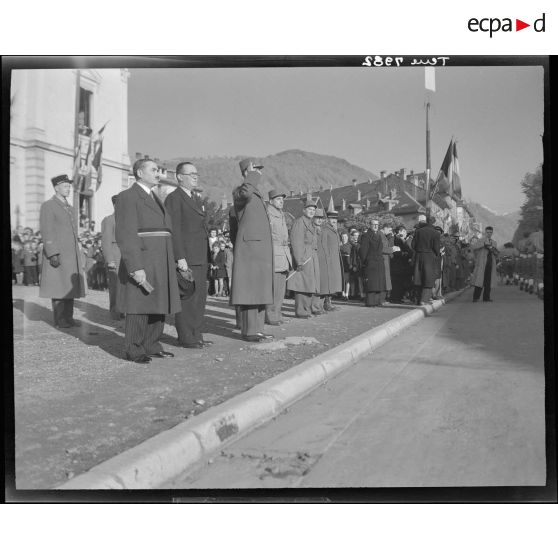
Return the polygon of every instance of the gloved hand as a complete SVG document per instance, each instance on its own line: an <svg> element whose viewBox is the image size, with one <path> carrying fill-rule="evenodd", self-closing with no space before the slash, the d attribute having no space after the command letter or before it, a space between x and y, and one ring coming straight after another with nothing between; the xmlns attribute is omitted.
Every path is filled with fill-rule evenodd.
<svg viewBox="0 0 558 558"><path fill-rule="evenodd" d="M58 256L59 255L54 255L49 258L49 262L52 267L56 268L60 266L60 262Z"/></svg>

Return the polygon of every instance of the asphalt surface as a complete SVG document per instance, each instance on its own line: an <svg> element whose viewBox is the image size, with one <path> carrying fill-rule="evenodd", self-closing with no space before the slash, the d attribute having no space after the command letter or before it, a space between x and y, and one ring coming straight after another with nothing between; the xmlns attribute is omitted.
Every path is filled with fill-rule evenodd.
<svg viewBox="0 0 558 558"><path fill-rule="evenodd" d="M212 408L287 370L409 311L409 308L366 308L359 302L339 303L340 310L311 320L295 320L292 299L285 302L283 313L290 321L282 326L266 328L280 341L289 338L289 343L251 344L242 341L238 331L234 329L234 312L227 299L209 297L206 311L207 339L214 341L213 347L199 351L176 347L176 332L171 319L166 324L162 340L165 350L175 353L175 358L154 361L149 365L134 364L123 359L123 324L108 317L108 292L90 291L85 299L76 300L75 315L82 327L59 330L53 327L49 300L38 298L38 287L13 286L15 443L16 487L22 489L42 489L58 486L115 456Z"/></svg>
<svg viewBox="0 0 558 558"><path fill-rule="evenodd" d="M493 292L494 303L471 303L471 289L436 313L416 324L291 407L282 415L226 448L195 471L182 476L163 488L404 487L539 486L545 483L544 356L543 303L534 296L521 292L515 287L499 287Z"/></svg>

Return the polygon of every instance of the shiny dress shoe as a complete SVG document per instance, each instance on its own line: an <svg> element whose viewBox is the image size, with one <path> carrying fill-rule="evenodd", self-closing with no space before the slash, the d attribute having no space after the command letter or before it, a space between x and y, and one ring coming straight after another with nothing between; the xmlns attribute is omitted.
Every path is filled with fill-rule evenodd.
<svg viewBox="0 0 558 558"><path fill-rule="evenodd" d="M313 317L310 315L306 315L304 316L295 316L295 318L300 319L310 319Z"/></svg>
<svg viewBox="0 0 558 558"><path fill-rule="evenodd" d="M262 339L263 338L258 335L249 335L245 336L242 336L242 340L250 342L260 342Z"/></svg>
<svg viewBox="0 0 558 558"><path fill-rule="evenodd" d="M261 332L257 332L259 333L255 334L263 340L270 340L274 339L274 336L270 334L266 334Z"/></svg>
<svg viewBox="0 0 558 558"><path fill-rule="evenodd" d="M170 352L164 351L160 351L156 353L154 353L149 355L149 357L154 358L152 357L161 358L167 358L174 357L174 354Z"/></svg>
<svg viewBox="0 0 558 558"><path fill-rule="evenodd" d="M278 321L267 321L269 322L264 322L268 325L274 326L278 326L281 325L282 322Z"/></svg>
<svg viewBox="0 0 558 558"><path fill-rule="evenodd" d="M183 348L194 349L203 349L204 347L203 343L201 342L195 342L193 343L182 343L179 345Z"/></svg>
<svg viewBox="0 0 558 558"><path fill-rule="evenodd" d="M55 326L55 327L60 328L69 328L73 325L68 322L64 321L59 321Z"/></svg>
<svg viewBox="0 0 558 558"><path fill-rule="evenodd" d="M130 360L135 363L146 364L150 363L152 359L149 356L145 355L140 355L140 356L133 358L128 357L128 360Z"/></svg>
<svg viewBox="0 0 558 558"><path fill-rule="evenodd" d="M81 322L71 319L69 319L68 322L69 326L72 327L77 327L81 326Z"/></svg>
<svg viewBox="0 0 558 558"><path fill-rule="evenodd" d="M205 340L203 339L199 342L204 346L210 346L214 344L214 342L209 340Z"/></svg>
<svg viewBox="0 0 558 558"><path fill-rule="evenodd" d="M315 311L317 312L312 312L313 315L316 316L322 315L326 312L322 311Z"/></svg>

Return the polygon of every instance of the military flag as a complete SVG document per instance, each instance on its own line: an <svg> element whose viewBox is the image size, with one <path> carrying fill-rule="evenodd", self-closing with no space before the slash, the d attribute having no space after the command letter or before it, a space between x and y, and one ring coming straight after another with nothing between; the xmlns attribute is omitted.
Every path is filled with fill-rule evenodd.
<svg viewBox="0 0 558 558"><path fill-rule="evenodd" d="M461 186L459 172L459 167L457 155L456 145L452 137L443 161L431 194L431 198L437 193L453 196L461 198Z"/></svg>

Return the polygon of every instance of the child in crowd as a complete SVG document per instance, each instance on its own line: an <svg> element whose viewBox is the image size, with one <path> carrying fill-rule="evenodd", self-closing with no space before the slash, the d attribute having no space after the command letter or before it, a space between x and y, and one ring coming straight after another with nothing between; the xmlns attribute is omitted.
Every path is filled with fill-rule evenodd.
<svg viewBox="0 0 558 558"><path fill-rule="evenodd" d="M36 269L37 257L36 252L37 246L35 241L28 240L24 243L23 254L23 284L26 286L38 285L38 281Z"/></svg>
<svg viewBox="0 0 558 558"><path fill-rule="evenodd" d="M225 258L225 244L223 243L215 242L212 249L211 258L211 267L212 273L211 275L214 282L214 286L215 296L220 297L224 296L224 278L226 277Z"/></svg>

